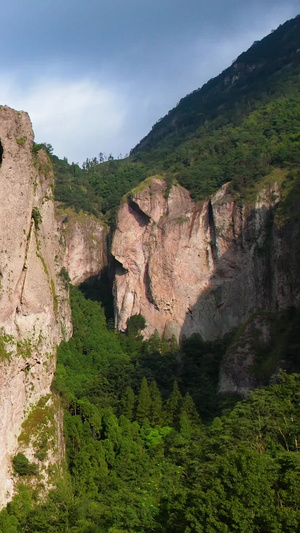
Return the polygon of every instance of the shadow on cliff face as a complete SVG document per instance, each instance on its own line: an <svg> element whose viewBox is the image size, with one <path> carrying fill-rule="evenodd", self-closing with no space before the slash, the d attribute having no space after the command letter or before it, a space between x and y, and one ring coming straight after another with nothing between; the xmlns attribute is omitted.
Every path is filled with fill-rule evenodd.
<svg viewBox="0 0 300 533"><path fill-rule="evenodd" d="M271 376L282 368L293 371L299 370L299 358L295 355L300 343L300 312L295 308L299 303L299 274L300 256L299 233L300 207L300 173L290 176L282 190L283 200L274 207L244 208L244 218L240 233L234 236L232 242L223 255L218 255L218 244L220 237L211 213L211 223L214 228L214 242L210 242L213 248L214 268L206 289L202 293L194 306L187 311L181 334L183 340L194 334L200 334L204 340L220 339L229 332L236 331L235 337L228 348L221 364L219 391L229 393L233 392L242 393L248 389L267 384Z"/></svg>
<svg viewBox="0 0 300 533"><path fill-rule="evenodd" d="M134 217L137 221L141 227L143 227L149 224L150 220L150 218L145 212L141 210L139 206L131 197L128 198L129 211Z"/></svg>
<svg viewBox="0 0 300 533"><path fill-rule="evenodd" d="M86 298L91 300L100 302L103 306L107 322L110 323L114 320L114 309L113 302L112 287L113 281L111 276L107 267L105 267L95 276L91 276L78 286L79 290L83 293Z"/></svg>

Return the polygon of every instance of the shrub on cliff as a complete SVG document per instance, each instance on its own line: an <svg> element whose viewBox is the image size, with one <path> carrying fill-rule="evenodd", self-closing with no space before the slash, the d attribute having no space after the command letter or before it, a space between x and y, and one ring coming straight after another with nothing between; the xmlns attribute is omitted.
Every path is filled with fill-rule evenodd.
<svg viewBox="0 0 300 533"><path fill-rule="evenodd" d="M38 465L29 462L28 458L22 453L18 453L13 459L13 465L15 472L21 476L30 475L37 475L38 473Z"/></svg>
<svg viewBox="0 0 300 533"><path fill-rule="evenodd" d="M35 207L34 207L32 211L32 218L34 222L36 230L38 230L42 221L42 217L39 208Z"/></svg>

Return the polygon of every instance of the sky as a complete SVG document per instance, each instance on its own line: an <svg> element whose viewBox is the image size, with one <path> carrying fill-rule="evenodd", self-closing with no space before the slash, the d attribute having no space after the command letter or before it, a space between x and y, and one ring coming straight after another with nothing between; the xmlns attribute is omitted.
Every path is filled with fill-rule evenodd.
<svg viewBox="0 0 300 533"><path fill-rule="evenodd" d="M53 146L55 155L80 164L102 153L122 158L151 130L152 126L185 96L228 67L237 56L271 31L300 12L300 0L52 0L11 0L2 3L0 45L2 50L0 82L0 104L29 112L32 121L36 142L47 142Z"/></svg>

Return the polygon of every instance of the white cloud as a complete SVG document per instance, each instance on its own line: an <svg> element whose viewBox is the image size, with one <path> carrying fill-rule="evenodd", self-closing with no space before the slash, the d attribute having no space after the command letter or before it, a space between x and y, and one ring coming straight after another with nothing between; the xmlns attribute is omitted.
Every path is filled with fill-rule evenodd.
<svg viewBox="0 0 300 533"><path fill-rule="evenodd" d="M123 46L119 43L122 62L116 62L109 49L95 57L95 50L90 50L85 61L79 61L77 56L62 55L60 61L40 59L27 61L23 58L20 64L13 61L3 66L0 81L0 103L27 111L31 118L37 142L48 142L53 145L55 154L81 164L87 157L91 158L98 155L100 151L117 157L121 153L129 152L151 129L154 123L168 112L182 97L198 88L212 77L217 75L256 40L261 38L283 21L293 15L291 3L279 8L277 3L273 9L262 9L261 3L253 3L254 15L245 18L244 8L233 16L230 10L228 14L236 22L219 28L217 17L202 20L187 38L185 34L175 38L170 29L167 40L157 41L156 47L149 44L149 30L145 36L139 35L137 40L129 34L128 43ZM247 13L251 9L247 4Z"/></svg>
<svg viewBox="0 0 300 533"><path fill-rule="evenodd" d="M101 151L114 153L120 150L115 140L124 124L126 113L124 98L122 92L110 87L101 87L97 84L89 80L65 82L60 80L44 81L37 82L23 94L15 79L10 79L0 85L0 102L11 107L24 110L28 112L32 121L37 142L50 142L54 147L54 152L61 157L66 156L69 160L82 163L86 157L93 157Z"/></svg>

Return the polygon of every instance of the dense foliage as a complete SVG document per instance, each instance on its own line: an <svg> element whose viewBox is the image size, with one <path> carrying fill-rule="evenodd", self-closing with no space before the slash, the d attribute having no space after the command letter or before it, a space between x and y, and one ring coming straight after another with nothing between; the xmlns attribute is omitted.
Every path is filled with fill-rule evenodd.
<svg viewBox="0 0 300 533"><path fill-rule="evenodd" d="M190 376L185 376L184 364L177 361L178 346L154 336L145 343L141 337L142 320L137 318L124 336L108 330L100 304L85 299L79 291L73 291L72 299L74 328L74 337L59 348L58 368L54 388L60 395L65 408L68 471L44 502L38 502L36 493L21 484L17 496L0 515L0 531L7 533L69 533L174 532L278 532L293 533L300 528L300 458L298 447L300 428L300 376L282 374L267 388L252 392L248 398L233 405L205 405L198 411L191 396L196 390L193 383L188 393ZM221 343L209 346L196 336L191 340L185 340L181 349L183 357L216 359L216 354L225 350ZM195 379L206 381L208 388L214 389L217 363L212 377L207 371L209 365L203 364L192 368ZM220 415L211 418L217 408Z"/></svg>
<svg viewBox="0 0 300 533"><path fill-rule="evenodd" d="M190 191L193 198L198 200L213 193L226 182L231 182L233 194L241 198L251 198L251 191L255 192L260 182L275 170L282 169L283 177L294 168L298 168L300 163L300 98L299 93L292 98L278 98L254 111L245 115L241 112L238 123L222 120L208 121L194 132L193 136L174 147L167 140L158 148L142 153L138 153L126 160L112 160L102 163L95 163L83 169L74 164L70 165L65 161L52 156L56 179L56 197L65 204L106 218L108 222L113 223L116 210L123 196L147 176L159 173L169 180L175 179Z"/></svg>
<svg viewBox="0 0 300 533"><path fill-rule="evenodd" d="M66 159L62 160L53 155L51 155L55 176L55 196L58 201L62 202L67 206L73 207L77 211L81 209L100 217L105 216L106 221L113 223L115 218L115 213L121 199L130 189L134 187L144 179L146 171L145 167L142 163L133 164L130 159L120 160L114 160L112 156L107 162L103 162L99 159L88 160L84 163L82 168L77 164L73 163L70 165Z"/></svg>

